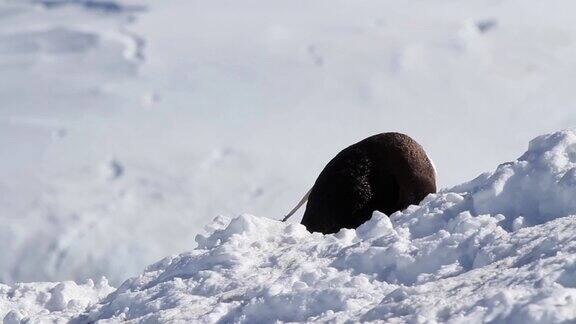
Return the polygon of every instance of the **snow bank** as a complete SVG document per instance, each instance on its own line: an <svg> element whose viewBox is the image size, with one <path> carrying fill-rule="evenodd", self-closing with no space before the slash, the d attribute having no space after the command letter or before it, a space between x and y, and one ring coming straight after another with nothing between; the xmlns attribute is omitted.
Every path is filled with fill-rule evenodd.
<svg viewBox="0 0 576 324"><path fill-rule="evenodd" d="M573 287L576 274L575 239L576 217L565 217L540 227L535 227L508 234L496 225L498 217L485 216L478 220L465 213L453 221L444 229L439 229L420 239L410 239L409 227L393 228L387 217L379 214L357 231L344 230L335 235L308 234L301 225L284 225L274 221L244 215L234 220L225 228L214 232L200 248L192 252L163 260L149 268L142 276L129 280L87 316L91 319L134 319L150 321L167 321L178 320L212 322L219 320L238 322L361 320L445 321L456 320L519 322L557 322L576 318L576 291ZM443 200L448 206L454 202Z"/></svg>
<svg viewBox="0 0 576 324"><path fill-rule="evenodd" d="M166 258L148 267L142 275L127 280L115 291L94 305L89 305L81 315L75 305L86 306L100 295L87 288L88 296L80 302L59 302L55 310L50 302L31 306L13 301L21 310L8 313L4 320L21 319L28 313L54 317L59 314L83 322L110 320L213 322L334 321L443 322L549 323L576 320L576 205L572 199L576 189L576 131L564 131L536 138L530 143L529 150L516 161L500 165L493 173L484 174L469 182L427 197L422 203L390 216L375 212L372 219L355 230L345 229L333 235L311 234L300 224L288 224L269 219L245 215L232 219L217 217L204 235L197 235L198 247L190 252ZM2 307L5 313L15 306Z"/></svg>

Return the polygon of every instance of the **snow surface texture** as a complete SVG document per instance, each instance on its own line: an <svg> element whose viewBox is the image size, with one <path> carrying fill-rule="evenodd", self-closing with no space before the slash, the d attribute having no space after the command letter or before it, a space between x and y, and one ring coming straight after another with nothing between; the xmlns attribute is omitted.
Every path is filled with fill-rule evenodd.
<svg viewBox="0 0 576 324"><path fill-rule="evenodd" d="M84 280L105 275L115 287L158 258L195 248L194 236L216 215L233 216L240 212L280 219L311 186L325 164L343 148L370 135L388 130L407 133L423 145L438 167L440 188L460 183L501 162L514 159L536 135L576 126L576 92L572 81L576 78L576 0L503 0L394 0L279 0L206 0L0 0L0 282Z"/></svg>
<svg viewBox="0 0 576 324"><path fill-rule="evenodd" d="M110 287L105 279L101 279L96 285L90 278L85 284L79 285L71 281L56 283L37 283L17 284L10 286L0 284L0 314L2 315L4 324L13 324L24 322L28 319L35 318L43 322L64 322L69 320L85 311L88 306L97 302L115 290L114 288Z"/></svg>
<svg viewBox="0 0 576 324"><path fill-rule="evenodd" d="M86 287L70 287L70 295L78 294L77 288L91 293L76 302L45 302L28 306L27 301L35 300L34 291L46 291L45 284L32 285L28 297L2 308L3 312L17 307L4 318L9 322L13 319L41 320L46 316L63 316L83 322L107 320L214 322L335 321L440 322L555 323L576 321L576 204L573 198L576 193L576 131L564 131L538 137L530 142L529 150L516 161L502 164L494 172L484 174L469 182L427 197L419 206L411 206L390 216L375 211L372 219L355 230L344 229L333 235L311 234L301 225L245 215L231 219L218 216L207 229L207 234L195 237L199 247L190 252L166 258L148 267L142 275L127 280L115 291L95 304L91 303L99 293L92 283ZM8 288L3 288L3 299L11 300ZM87 305L85 312L79 315L78 305ZM60 300L72 300L66 293Z"/></svg>

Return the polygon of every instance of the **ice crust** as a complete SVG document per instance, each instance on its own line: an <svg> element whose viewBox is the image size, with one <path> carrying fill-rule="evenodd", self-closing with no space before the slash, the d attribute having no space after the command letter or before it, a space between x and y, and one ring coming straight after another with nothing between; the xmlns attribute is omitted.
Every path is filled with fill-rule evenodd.
<svg viewBox="0 0 576 324"><path fill-rule="evenodd" d="M344 229L334 235L307 232L303 226L244 214L235 218L217 217L203 234L196 237L198 247L192 251L165 258L149 267L139 276L127 280L106 298L100 298L110 288L104 283L97 290L92 283L79 286L72 283L49 284L43 283L1 287L1 299L10 301L1 307L6 322L23 319L66 318L81 322L133 320L137 322L175 321L196 322L285 322L332 321L441 322L550 323L576 320L576 204L573 199L576 188L576 132L567 130L539 137L530 142L528 151L515 161L502 164L493 172L483 174L471 181L429 196L420 204L388 216L376 211L371 220L356 229ZM59 291L61 297L45 298L46 291Z"/></svg>

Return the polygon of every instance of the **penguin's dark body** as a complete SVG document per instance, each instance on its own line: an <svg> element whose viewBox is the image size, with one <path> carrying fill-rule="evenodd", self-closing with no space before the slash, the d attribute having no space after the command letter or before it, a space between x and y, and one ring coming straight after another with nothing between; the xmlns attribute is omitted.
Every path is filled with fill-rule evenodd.
<svg viewBox="0 0 576 324"><path fill-rule="evenodd" d="M415 141L406 135L398 133L381 133L365 139L344 149L329 162L320 174L310 192L305 212L301 223L311 232L334 233L343 228L355 228L370 219L373 211L377 210L389 215L412 204L417 204L429 194L436 193L435 170L422 147Z"/></svg>

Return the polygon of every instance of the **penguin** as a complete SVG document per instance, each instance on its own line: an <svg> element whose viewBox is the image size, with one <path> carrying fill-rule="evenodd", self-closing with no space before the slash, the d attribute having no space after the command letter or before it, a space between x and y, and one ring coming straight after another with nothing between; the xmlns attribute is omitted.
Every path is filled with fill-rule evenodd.
<svg viewBox="0 0 576 324"><path fill-rule="evenodd" d="M429 194L436 192L436 173L434 165L420 144L405 134L390 132L371 136L342 150L323 169L312 187L299 203L284 219L285 222L307 199L306 209L301 222L310 232L320 232L324 234L334 233L343 228L355 229L371 218L373 211L377 210L388 215L414 204L418 204Z"/></svg>

